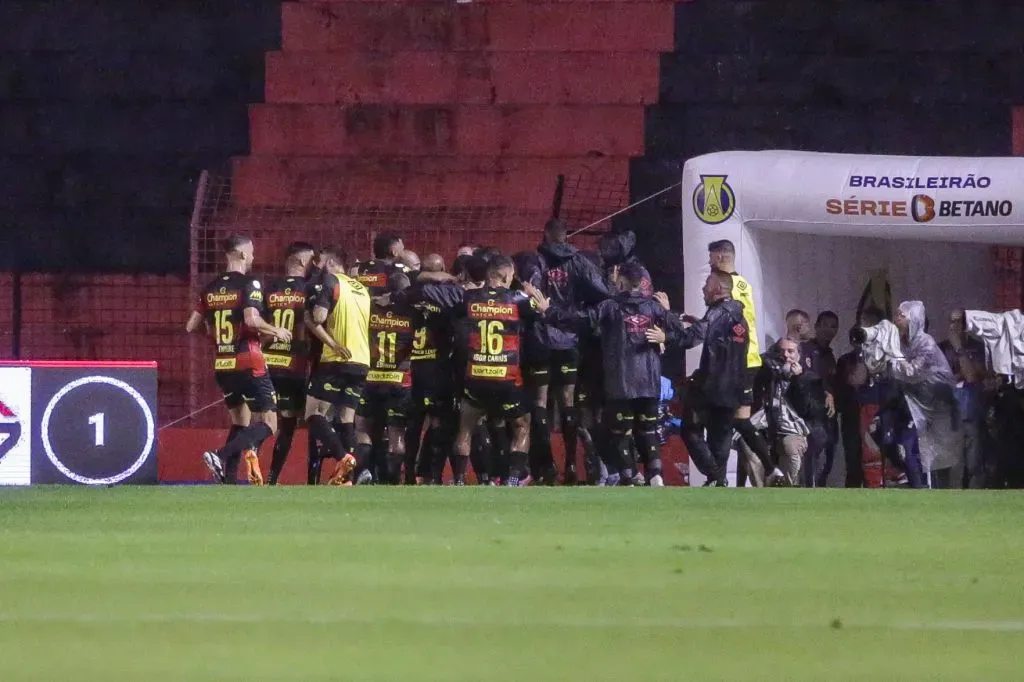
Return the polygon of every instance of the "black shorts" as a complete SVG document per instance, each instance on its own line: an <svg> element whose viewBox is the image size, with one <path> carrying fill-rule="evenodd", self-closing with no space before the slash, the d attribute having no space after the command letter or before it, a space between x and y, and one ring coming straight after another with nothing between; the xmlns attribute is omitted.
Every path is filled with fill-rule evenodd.
<svg viewBox="0 0 1024 682"><path fill-rule="evenodd" d="M260 413L276 411L277 397L269 374L265 373L258 376L254 375L252 370L216 371L216 382L222 392L225 405L231 410L246 404L253 413Z"/></svg>
<svg viewBox="0 0 1024 682"><path fill-rule="evenodd" d="M617 430L623 433L631 429L655 431L659 418L659 400L655 398L638 398L626 400L614 400L608 401L605 414L608 427L613 430Z"/></svg>
<svg viewBox="0 0 1024 682"><path fill-rule="evenodd" d="M740 405L748 407L753 405L753 391L754 385L757 375L760 371L760 367L748 368L747 368L744 375L743 393L741 398Z"/></svg>
<svg viewBox="0 0 1024 682"><path fill-rule="evenodd" d="M271 378L277 397L277 407L280 412L290 412L296 415L301 416L305 409L307 382L305 378L299 375L286 373L271 373Z"/></svg>
<svg viewBox="0 0 1024 682"><path fill-rule="evenodd" d="M373 383L366 383L356 412L360 417L371 419L384 426L405 427L407 423L412 401L412 393L411 388L398 385Z"/></svg>
<svg viewBox="0 0 1024 682"><path fill-rule="evenodd" d="M320 363L311 379L308 390L308 395L317 399L328 402L337 408L357 408L359 403L366 380L366 372L358 373L351 370L349 366L341 367L335 366L331 363Z"/></svg>
<svg viewBox="0 0 1024 682"><path fill-rule="evenodd" d="M522 388L508 382L494 382L466 381L462 397L467 404L486 413L486 416L493 419L518 419L529 412L529 406L526 401Z"/></svg>
<svg viewBox="0 0 1024 682"><path fill-rule="evenodd" d="M576 385L580 361L580 353L578 348L563 350L553 350L539 345L533 348L528 362L529 374L533 385L540 386L548 385L557 386Z"/></svg>
<svg viewBox="0 0 1024 682"><path fill-rule="evenodd" d="M431 416L445 416L450 417L454 409L455 393L451 364L427 360L413 362L412 408L416 410L420 410Z"/></svg>

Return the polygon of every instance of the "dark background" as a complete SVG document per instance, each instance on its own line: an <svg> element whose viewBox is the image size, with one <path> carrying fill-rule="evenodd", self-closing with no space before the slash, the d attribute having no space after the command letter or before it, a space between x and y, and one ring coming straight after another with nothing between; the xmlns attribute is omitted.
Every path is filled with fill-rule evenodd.
<svg viewBox="0 0 1024 682"><path fill-rule="evenodd" d="M247 103L262 100L264 52L280 47L280 3L275 0L233 0L229 2L108 0L79 1L3 0L0 9L0 270L182 273L188 269L188 223L198 171L248 151ZM1010 105L1024 102L1024 6L1001 0L697 0L676 5L676 52L661 57L661 100L647 110L645 157L632 161L631 191L635 200L678 180L684 158L715 150L771 148L928 155L1002 155L1010 153ZM679 193L674 191L634 212L631 221L652 271L669 279L678 275Z"/></svg>

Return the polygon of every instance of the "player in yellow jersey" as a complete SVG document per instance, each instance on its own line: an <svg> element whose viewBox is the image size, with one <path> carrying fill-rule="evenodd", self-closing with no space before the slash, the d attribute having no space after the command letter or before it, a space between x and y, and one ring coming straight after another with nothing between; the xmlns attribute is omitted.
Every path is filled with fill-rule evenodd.
<svg viewBox="0 0 1024 682"><path fill-rule="evenodd" d="M736 249L730 240L720 240L708 244L709 264L712 270L731 275L733 281L732 298L743 305L743 315L749 329L749 343L747 357L747 371L742 402L736 412L733 426L744 442L759 459L766 472L771 472L765 482L772 486L783 478L781 471L774 464L767 441L758 433L750 420L754 381L762 362L759 347L756 325L756 314L753 291L749 283L736 271L735 262Z"/></svg>
<svg viewBox="0 0 1024 682"><path fill-rule="evenodd" d="M322 285L311 312L307 312L306 322L312 334L323 343L320 359L309 385L305 419L312 436L324 444L326 455L340 461L329 482L334 485L346 484L357 463L354 455L356 440L354 425L355 411L359 403L370 364L370 353L368 335L371 300L367 288L345 274L344 255L339 249L324 249L322 253L325 271ZM339 431L335 431L327 417L332 408L339 412ZM319 461L314 469L315 479L319 477ZM310 457L318 456L312 451Z"/></svg>

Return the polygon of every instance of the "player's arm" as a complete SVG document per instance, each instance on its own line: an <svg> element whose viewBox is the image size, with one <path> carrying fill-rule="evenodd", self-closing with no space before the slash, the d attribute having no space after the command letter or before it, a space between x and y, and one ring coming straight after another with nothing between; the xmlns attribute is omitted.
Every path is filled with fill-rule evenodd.
<svg viewBox="0 0 1024 682"><path fill-rule="evenodd" d="M244 290L246 305L243 312L244 324L249 328L261 334L268 335L279 341L287 342L291 340L292 336L289 330L269 324L262 316L263 295L258 280L251 280Z"/></svg>
<svg viewBox="0 0 1024 682"><path fill-rule="evenodd" d="M200 332L205 333L205 319L202 313L194 310L190 315L185 326L186 333L195 333Z"/></svg>

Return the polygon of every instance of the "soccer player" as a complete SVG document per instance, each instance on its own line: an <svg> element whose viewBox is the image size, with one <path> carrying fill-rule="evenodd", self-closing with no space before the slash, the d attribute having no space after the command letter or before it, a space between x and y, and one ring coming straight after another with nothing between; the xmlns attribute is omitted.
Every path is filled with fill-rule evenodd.
<svg viewBox="0 0 1024 682"><path fill-rule="evenodd" d="M465 289L448 285L426 285L416 294L424 300L431 300L450 313L456 322L456 353L460 359L462 396L453 467L456 485L464 485L470 456L473 433L483 417L489 417L499 424L494 433L504 435L506 420L511 424L511 442L507 449L501 442L496 449L503 455L510 448L506 485L516 487L529 483L528 455L530 435L530 416L524 405L523 384L520 357L521 334L524 322L538 316L533 299L510 289L515 273L513 262L505 256L496 256L487 264L486 285L480 288ZM470 263L470 278L478 265L479 258Z"/></svg>
<svg viewBox="0 0 1024 682"><path fill-rule="evenodd" d="M254 260L254 248L250 237L232 236L225 241L226 270L203 289L196 306L186 324L186 331L192 333L201 331L203 323L212 334L216 345L215 376L231 416L232 425L226 444L218 451L208 451L203 454L204 461L219 483L234 483L238 465L244 451L250 484L263 485L257 453L260 445L277 431L276 398L260 343L260 334L266 334L281 343L291 342L292 336L288 329L267 323L262 316L264 299L260 282L249 274Z"/></svg>
<svg viewBox="0 0 1024 682"><path fill-rule="evenodd" d="M400 237L392 233L382 233L375 237L373 243L373 259L359 264L357 280L368 289L371 297L377 297L388 293L388 281L390 276L397 272L407 272L408 268L400 260L404 249L404 245Z"/></svg>
<svg viewBox="0 0 1024 682"><path fill-rule="evenodd" d="M285 276L269 285L265 300L266 317L274 326L284 328L292 333L292 341L275 341L267 347L265 355L277 397L279 427L268 481L270 485L276 485L291 448L298 419L304 412L307 378L309 347L307 340L307 330L303 322L308 283L307 277L316 249L307 242L295 242L287 248L285 260Z"/></svg>
<svg viewBox="0 0 1024 682"><path fill-rule="evenodd" d="M411 405L412 377L410 367L419 314L408 302L386 306L373 302L369 322L371 363L356 417L357 446L356 461L366 461L372 448L373 436L381 430L386 430L387 456L379 478L388 484L398 484L405 455L405 430ZM388 286L392 294L409 288L409 278L403 273L395 273L390 276Z"/></svg>
<svg viewBox="0 0 1024 682"><path fill-rule="evenodd" d="M535 287L527 287L548 323L565 327L583 326L600 335L604 373L604 388L607 399L606 419L615 444L615 459L609 463L609 471L618 471L627 485L632 482L631 440L635 442L646 463L647 483L653 487L663 487L661 445L657 435L661 389L661 354L659 345L648 340L648 331L657 328L664 331L664 337L678 341L684 333L681 322L656 300L643 292L646 270L637 263L626 263L619 268L616 284L619 294L592 307L582 310L556 306Z"/></svg>
<svg viewBox="0 0 1024 682"><path fill-rule="evenodd" d="M712 271L731 276L732 288L729 297L743 306L743 317L747 324L749 341L747 353L747 369L742 401L736 411L733 427L747 446L759 459L766 472L774 472L776 468L767 442L757 431L750 420L754 381L762 364L756 328L756 315L752 288L746 280L735 271L735 246L730 240L720 240L708 244L709 261Z"/></svg>
<svg viewBox="0 0 1024 682"><path fill-rule="evenodd" d="M554 399L558 405L562 421L561 427L566 446L566 458L563 480L570 483L576 482L577 415L574 403L575 387L580 359L578 338L575 329L563 329L540 320L533 328L529 345L532 357L528 358L529 375L534 401L533 414L534 434L543 440L537 444L539 458L546 470L540 473L546 478L554 476L548 421L549 386L554 389ZM576 306L594 305L610 296L598 269L576 249L567 243L567 229L564 223L553 219L546 224L543 242L538 249L539 267L529 281L558 307L567 309Z"/></svg>
<svg viewBox="0 0 1024 682"><path fill-rule="evenodd" d="M354 420L370 364L369 335L370 298L366 287L344 274L344 256L341 250L325 249L323 253L325 271L321 290L312 312L307 314L306 323L312 334L323 343L322 354L309 384L306 411L306 421L312 436L324 444L326 455L338 460L337 468L328 482L333 485L345 485L358 463L354 455L356 442ZM332 408L339 411L339 432L335 431L326 417ZM317 456L311 477L318 481L321 457Z"/></svg>
<svg viewBox="0 0 1024 682"><path fill-rule="evenodd" d="M453 447L455 432L455 418L453 384L452 345L453 332L449 319L436 304L423 300L416 304L419 323L415 333L411 359L413 401L409 427L406 433L405 483L435 481L440 478L445 459ZM439 273L445 270L443 258L437 254L429 254L422 264L422 273ZM422 287L424 283L416 282L412 287ZM426 437L421 436L425 425L427 429ZM422 451L419 455L422 437Z"/></svg>

